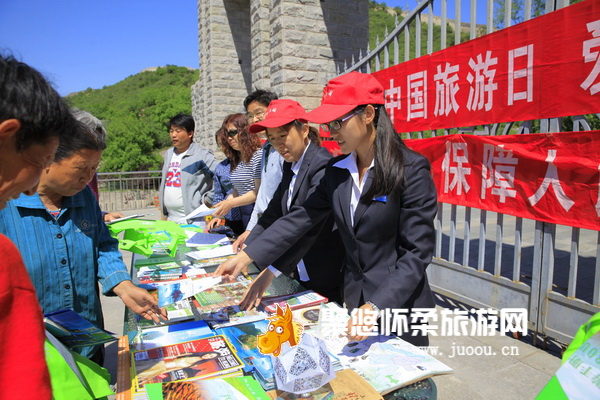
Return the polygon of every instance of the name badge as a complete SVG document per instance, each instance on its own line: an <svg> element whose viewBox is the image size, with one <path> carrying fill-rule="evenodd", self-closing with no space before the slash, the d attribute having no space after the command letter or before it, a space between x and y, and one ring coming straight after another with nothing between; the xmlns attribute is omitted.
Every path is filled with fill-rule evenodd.
<svg viewBox="0 0 600 400"><path fill-rule="evenodd" d="M376 197L372 200L381 202L386 203L387 201L387 196L385 195L377 197Z"/></svg>

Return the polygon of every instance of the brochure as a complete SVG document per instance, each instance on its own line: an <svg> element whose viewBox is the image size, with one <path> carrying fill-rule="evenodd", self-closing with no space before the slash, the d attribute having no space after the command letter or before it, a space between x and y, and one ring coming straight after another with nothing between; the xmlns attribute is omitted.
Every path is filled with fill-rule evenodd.
<svg viewBox="0 0 600 400"><path fill-rule="evenodd" d="M107 343L118 339L112 333L98 327L71 309L65 309L53 312L44 315L44 320L47 330L65 345L72 348Z"/></svg>
<svg viewBox="0 0 600 400"><path fill-rule="evenodd" d="M214 336L214 332L205 321L194 321L186 322L170 325L140 329L131 342L130 346L132 350L145 350L189 341L211 336Z"/></svg>
<svg viewBox="0 0 600 400"><path fill-rule="evenodd" d="M213 336L207 338L145 350L137 351L132 353L132 368L136 375L134 380L137 391L144 385L148 383L160 383L185 380L192 378L205 378L237 372L241 373L243 364L223 336Z"/></svg>
<svg viewBox="0 0 600 400"><path fill-rule="evenodd" d="M252 376L238 376L240 377L222 378L218 378L177 382L172 382L160 384L150 384L146 385L146 390L149 400L182 400L201 399L254 400L271 400L271 399Z"/></svg>

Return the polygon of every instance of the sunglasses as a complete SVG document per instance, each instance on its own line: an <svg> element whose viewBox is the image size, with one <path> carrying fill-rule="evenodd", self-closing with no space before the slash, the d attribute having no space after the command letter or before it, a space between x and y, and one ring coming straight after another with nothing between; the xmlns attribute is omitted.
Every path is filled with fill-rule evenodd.
<svg viewBox="0 0 600 400"><path fill-rule="evenodd" d="M357 114L357 111L354 112L341 119L335 120L328 123L324 123L320 124L321 129L326 132L337 131L341 129L343 123L349 119Z"/></svg>
<svg viewBox="0 0 600 400"><path fill-rule="evenodd" d="M228 136L228 137L232 138L236 136L239 132L237 129L233 129L235 130L227 130L226 133Z"/></svg>

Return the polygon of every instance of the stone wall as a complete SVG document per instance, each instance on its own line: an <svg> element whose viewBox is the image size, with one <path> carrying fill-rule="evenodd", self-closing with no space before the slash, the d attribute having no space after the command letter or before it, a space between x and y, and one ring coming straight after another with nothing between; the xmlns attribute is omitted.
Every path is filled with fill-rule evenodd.
<svg viewBox="0 0 600 400"><path fill-rule="evenodd" d="M368 47L368 0L198 0L200 72L199 80L192 88L193 111L197 126L196 141L215 151L214 134L227 114L243 111L243 98L256 89L272 90L283 98L292 98L300 102L308 111L319 105L324 85L328 80L336 76L344 61Z"/></svg>

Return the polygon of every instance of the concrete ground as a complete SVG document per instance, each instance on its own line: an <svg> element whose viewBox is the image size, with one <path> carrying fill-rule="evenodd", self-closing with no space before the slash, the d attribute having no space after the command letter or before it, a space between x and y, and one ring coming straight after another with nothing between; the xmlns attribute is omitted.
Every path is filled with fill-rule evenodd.
<svg viewBox="0 0 600 400"><path fill-rule="evenodd" d="M495 336L479 336L475 337L463 336L430 336L430 346L438 352L435 357L455 370L453 374L435 377L434 381L437 387L438 399L442 400L509 399L513 400L534 398L541 390L560 366L560 359L557 351L552 352L533 346L531 338L527 336L518 340L508 336L500 336L497 331ZM119 335L123 335L124 306L118 297L102 297L106 329ZM107 346L105 366L111 374L112 383L116 383L117 347L116 342ZM461 305L437 295L438 308L461 308ZM130 210L123 212L127 215L139 213L149 214L148 219L159 217L158 209ZM129 266L131 262L131 253L123 252L125 263ZM481 355L467 355L471 352L482 353Z"/></svg>

